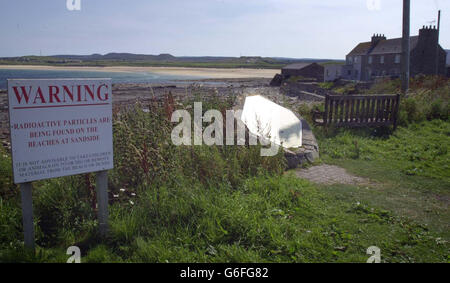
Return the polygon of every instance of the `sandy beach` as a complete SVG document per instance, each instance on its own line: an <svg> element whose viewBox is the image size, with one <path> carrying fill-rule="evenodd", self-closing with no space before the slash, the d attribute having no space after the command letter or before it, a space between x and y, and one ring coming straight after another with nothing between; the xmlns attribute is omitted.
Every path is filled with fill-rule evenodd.
<svg viewBox="0 0 450 283"><path fill-rule="evenodd" d="M247 78L272 78L275 74L281 71L277 69L246 69L242 68L238 69L212 68L196 68L174 67L133 67L121 66L99 67L73 67L65 66L61 67L55 66L29 65L0 65L0 69L33 70L58 70L81 71L91 71L114 72L126 72L137 73L148 72L157 74L168 75L193 76L216 79Z"/></svg>
<svg viewBox="0 0 450 283"><path fill-rule="evenodd" d="M125 67L121 66L113 67L81 67L29 65L0 65L0 69L21 70L41 70L64 71L90 71L113 72L146 73L146 72L161 75L168 75L194 77L198 77L198 79L167 83L116 83L112 86L114 95L113 100L114 105L120 107L127 107L127 105L133 105L138 101L147 105L154 98L160 99L170 92L176 100L182 100L187 97L192 97L194 94L206 97L217 94L224 97L241 94L247 89L251 89L258 88L262 91L279 91L269 87L269 83L275 74L280 72L280 70L270 69L235 69L168 67ZM8 117L7 109L8 109L6 89L0 89L0 140L4 140L9 136ZM215 84L207 84L210 80L215 82Z"/></svg>

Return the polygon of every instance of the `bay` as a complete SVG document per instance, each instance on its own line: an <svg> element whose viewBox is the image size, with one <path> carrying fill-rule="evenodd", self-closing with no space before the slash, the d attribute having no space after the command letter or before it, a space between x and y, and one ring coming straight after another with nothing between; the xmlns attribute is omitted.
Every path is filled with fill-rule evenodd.
<svg viewBox="0 0 450 283"><path fill-rule="evenodd" d="M113 72L73 70L43 70L21 69L2 69L0 65L0 89L7 89L7 79L37 79L60 78L111 78L113 83L158 83L162 84L171 83L179 83L184 80L194 80L203 79L202 77L174 75L165 75L148 72Z"/></svg>

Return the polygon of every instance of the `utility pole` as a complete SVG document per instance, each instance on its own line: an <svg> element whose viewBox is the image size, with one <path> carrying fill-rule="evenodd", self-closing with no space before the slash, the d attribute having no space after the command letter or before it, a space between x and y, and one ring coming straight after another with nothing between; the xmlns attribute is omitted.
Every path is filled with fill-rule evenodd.
<svg viewBox="0 0 450 283"><path fill-rule="evenodd" d="M403 22L402 45L402 93L406 94L409 88L410 66L410 0L403 0Z"/></svg>
<svg viewBox="0 0 450 283"><path fill-rule="evenodd" d="M439 52L440 54L439 44L440 26L441 10L439 10L438 13L437 34L437 38L436 55L436 75L439 75Z"/></svg>

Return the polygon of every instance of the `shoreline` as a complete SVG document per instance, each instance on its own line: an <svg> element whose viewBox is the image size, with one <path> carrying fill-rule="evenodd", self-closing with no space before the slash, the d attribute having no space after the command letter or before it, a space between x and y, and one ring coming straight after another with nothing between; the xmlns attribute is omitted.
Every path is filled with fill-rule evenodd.
<svg viewBox="0 0 450 283"><path fill-rule="evenodd" d="M274 75L281 71L278 69L266 69L222 68L204 68L182 67L143 67L121 66L94 67L86 66L56 66L34 65L0 65L0 69L27 70L63 71L88 71L111 72L140 73L151 73L165 75L171 75L199 77L210 79L231 79L254 78L273 78Z"/></svg>

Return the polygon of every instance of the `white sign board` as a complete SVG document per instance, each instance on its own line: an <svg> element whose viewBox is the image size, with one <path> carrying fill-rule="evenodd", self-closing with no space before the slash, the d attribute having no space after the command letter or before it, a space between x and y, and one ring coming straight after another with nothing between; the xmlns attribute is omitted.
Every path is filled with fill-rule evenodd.
<svg viewBox="0 0 450 283"><path fill-rule="evenodd" d="M33 79L14 79L8 81L8 94L14 180L15 184L50 178L113 169L112 114L112 88L110 79L53 79L49 80Z"/></svg>

